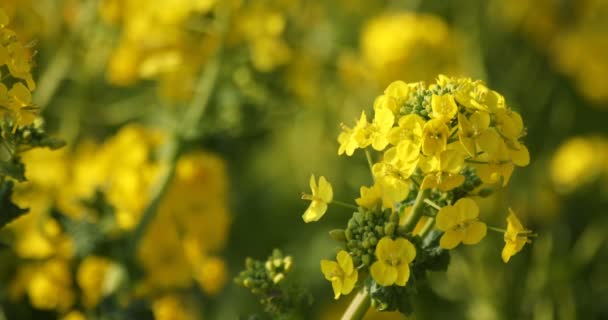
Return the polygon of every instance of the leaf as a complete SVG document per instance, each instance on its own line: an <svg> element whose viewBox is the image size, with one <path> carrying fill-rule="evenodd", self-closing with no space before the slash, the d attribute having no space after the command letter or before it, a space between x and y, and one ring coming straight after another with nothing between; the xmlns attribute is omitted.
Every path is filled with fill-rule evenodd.
<svg viewBox="0 0 608 320"><path fill-rule="evenodd" d="M15 157L7 162L0 162L0 176L8 176L18 181L22 182L26 180L25 173L25 166L21 161L19 157Z"/></svg>
<svg viewBox="0 0 608 320"><path fill-rule="evenodd" d="M23 209L14 204L11 199L11 194L12 196L14 181L4 181L0 187L0 228L1 230L4 226L20 216L28 212L30 209Z"/></svg>

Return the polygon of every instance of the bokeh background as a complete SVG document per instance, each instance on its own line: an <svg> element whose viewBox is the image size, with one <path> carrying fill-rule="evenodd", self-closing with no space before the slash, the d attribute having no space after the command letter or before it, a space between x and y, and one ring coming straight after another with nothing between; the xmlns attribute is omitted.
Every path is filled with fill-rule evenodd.
<svg viewBox="0 0 608 320"><path fill-rule="evenodd" d="M506 97L507 104L522 115L528 135L524 139L532 158L530 166L516 171L509 187L482 202L482 216L491 224L501 226L508 206L514 209L527 227L539 236L507 264L501 262L502 234L489 234L479 247L454 250L448 272L431 275L430 287L416 298L415 311L418 318L491 319L608 319L608 80L608 2L604 0L324 1L284 0L3 0L0 6L12 20L9 25L31 52L37 85L33 101L41 108L48 132L68 142L60 151L36 150L24 154L28 182L19 185L12 200L31 211L0 232L0 319L237 319L263 313L254 296L231 281L243 267L246 256L264 260L275 247L294 257L295 267L290 279L308 290L315 299L304 319L338 319L349 299L333 300L330 284L320 272L319 260L333 257L336 248L327 231L343 226L351 215L348 210L333 206L320 222L306 225L300 218L308 203L300 199L311 174L324 175L333 185L336 199L354 203L360 186L372 182L364 156L338 157L336 139L342 122L350 124L392 80L431 81L439 74L481 79ZM154 216L134 247L133 241L163 173L175 168ZM369 319L402 319L398 314L368 314ZM174 137L178 132L188 135L174 152Z"/></svg>

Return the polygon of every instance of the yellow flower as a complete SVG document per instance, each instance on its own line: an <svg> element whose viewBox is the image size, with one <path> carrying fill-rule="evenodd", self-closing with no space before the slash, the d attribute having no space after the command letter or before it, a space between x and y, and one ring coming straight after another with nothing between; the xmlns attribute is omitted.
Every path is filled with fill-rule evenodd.
<svg viewBox="0 0 608 320"><path fill-rule="evenodd" d="M496 150L492 153L485 153L474 159L481 163L473 163L473 167L476 169L476 173L485 184L493 184L502 180L502 186L506 186L508 184L514 168L508 148L503 140L499 139Z"/></svg>
<svg viewBox="0 0 608 320"><path fill-rule="evenodd" d="M453 206L448 206L444 207L437 213L436 220L436 225L438 229L445 232L440 240L440 246L445 249L452 249L459 245L461 242L468 245L476 244L485 237L487 230L486 224L478 220L479 209L475 201L469 198L462 198L456 202Z"/></svg>
<svg viewBox="0 0 608 320"><path fill-rule="evenodd" d="M376 113L379 110L384 108L389 110L395 115L399 113L399 106L396 99L393 97L386 95L379 95L374 101L373 108Z"/></svg>
<svg viewBox="0 0 608 320"><path fill-rule="evenodd" d="M195 278L206 293L210 295L215 295L220 292L226 282L227 274L226 266L224 260L218 257L208 257L201 262L196 271Z"/></svg>
<svg viewBox="0 0 608 320"><path fill-rule="evenodd" d="M447 141L449 134L449 129L443 121L439 119L431 119L424 125L423 129L422 146L422 150L425 155L432 155L437 154L446 149Z"/></svg>
<svg viewBox="0 0 608 320"><path fill-rule="evenodd" d="M490 124L490 116L487 112L481 111L476 111L468 118L462 114L458 114L459 130L459 139L465 149L470 156L475 157L480 152L487 152L491 153L495 150L500 138L497 132L489 128Z"/></svg>
<svg viewBox="0 0 608 320"><path fill-rule="evenodd" d="M11 113L15 120L17 125L22 126L32 124L37 115L38 108L32 104L32 96L30 92L26 86L20 82L16 82L8 92L8 94L10 101L8 106L11 111Z"/></svg>
<svg viewBox="0 0 608 320"><path fill-rule="evenodd" d="M324 215L327 209L328 205L333 199L333 190L331 184L326 180L324 176L320 176L318 186L314 176L312 174L309 182L312 193L312 195L304 195L302 199L312 200L311 204L302 216L303 220L307 223L317 221Z"/></svg>
<svg viewBox="0 0 608 320"><path fill-rule="evenodd" d="M394 207L394 203L399 202L407 197L410 189L410 183L409 178L413 173L417 164L417 158L413 161L404 161L398 157L398 154L396 148L391 148L385 152L383 161L373 165L372 172L377 184L380 189L383 199L383 203L390 202L390 207Z"/></svg>
<svg viewBox="0 0 608 320"><path fill-rule="evenodd" d="M376 150L381 151L388 145L388 134L394 122L394 116L392 111L387 107L379 107L375 112L374 122L367 124L364 112L357 126L363 129L354 131L354 137L357 142L359 148L364 148L370 145Z"/></svg>
<svg viewBox="0 0 608 320"><path fill-rule="evenodd" d="M345 125L342 125L342 131L338 137L338 141L340 145L338 152L339 156L345 153L349 156L353 154L356 149L361 148L367 147L369 144L368 138L366 137L367 133L366 129L368 125L367 118L364 111L362 112L360 118L356 124L352 129Z"/></svg>
<svg viewBox="0 0 608 320"><path fill-rule="evenodd" d="M391 128L388 135L389 142L397 147L401 159L408 160L413 160L419 157L422 143L423 129L425 122L421 117L415 114L409 114L402 117L398 121L398 127Z"/></svg>
<svg viewBox="0 0 608 320"><path fill-rule="evenodd" d="M353 134L354 130L345 125L342 125L342 130L338 137L338 141L340 145L338 151L338 155L342 155L342 154L346 153L346 155L351 156L358 147L357 143L353 138Z"/></svg>
<svg viewBox="0 0 608 320"><path fill-rule="evenodd" d="M420 169L426 174L421 184L421 189L437 188L443 191L449 191L461 185L465 181L465 177L460 174L459 173L464 164L464 155L459 150L449 149L441 152L439 156L423 157L420 161Z"/></svg>
<svg viewBox="0 0 608 320"><path fill-rule="evenodd" d="M76 310L72 310L74 311L71 311L67 314L60 319L62 320L86 320L86 319L85 315L81 312Z"/></svg>
<svg viewBox="0 0 608 320"><path fill-rule="evenodd" d="M394 99L395 99L397 106L399 107L408 99L410 91L410 85L409 85L402 81L398 80L393 82L388 85L384 92L385 95Z"/></svg>
<svg viewBox="0 0 608 320"><path fill-rule="evenodd" d="M370 187L362 186L360 188L360 197L354 200L360 207L371 209L375 208L378 203L381 203L384 208L385 206L383 199L381 190L378 184L374 184L374 185ZM390 201L387 208L391 207Z"/></svg>
<svg viewBox="0 0 608 320"><path fill-rule="evenodd" d="M94 256L88 256L81 262L76 275L77 282L83 293L83 302L86 307L89 308L95 307L102 297L106 288L106 278L112 266L112 262L106 258Z"/></svg>
<svg viewBox="0 0 608 320"><path fill-rule="evenodd" d="M433 94L431 102L432 112L432 118L439 119L445 122L447 122L454 118L458 110L457 106L452 95L448 94L442 95L441 96Z"/></svg>
<svg viewBox="0 0 608 320"><path fill-rule="evenodd" d="M72 274L69 269L69 265L68 261L61 259L53 259L45 262L40 267L33 275L28 285L27 291L32 305L36 308L47 310L54 310L66 311L71 307L74 302L75 298L72 288Z"/></svg>
<svg viewBox="0 0 608 320"><path fill-rule="evenodd" d="M532 231L525 229L513 211L509 207L509 214L507 218L507 229L504 235L505 246L502 251L502 258L505 263L509 261L512 256L521 251L524 245L531 242L528 237L531 232Z"/></svg>
<svg viewBox="0 0 608 320"><path fill-rule="evenodd" d="M402 238L397 238L395 241L388 237L383 237L378 243L376 247L375 253L377 260L370 268L370 272L373 279L379 284L383 286L390 286L394 284L400 286L405 286L409 278L410 274L409 264L413 261L416 256L416 250L414 246L409 240Z"/></svg>
<svg viewBox="0 0 608 320"><path fill-rule="evenodd" d="M154 319L159 320L193 320L199 318L200 315L197 315L187 303L185 303L183 299L178 296L174 294L170 294L161 297L155 300L152 304L152 310L154 315Z"/></svg>
<svg viewBox="0 0 608 320"><path fill-rule="evenodd" d="M516 112L511 110L505 109L497 109L495 115L495 119L496 127L499 133L509 140L516 140L522 135L523 127L523 121L520 115Z"/></svg>
<svg viewBox="0 0 608 320"><path fill-rule="evenodd" d="M356 268L354 267L352 258L346 251L342 250L337 254L337 262L329 260L321 260L321 269L327 280L331 281L333 292L334 290L334 298L337 299L342 295L347 295L353 290L358 278L358 273Z"/></svg>

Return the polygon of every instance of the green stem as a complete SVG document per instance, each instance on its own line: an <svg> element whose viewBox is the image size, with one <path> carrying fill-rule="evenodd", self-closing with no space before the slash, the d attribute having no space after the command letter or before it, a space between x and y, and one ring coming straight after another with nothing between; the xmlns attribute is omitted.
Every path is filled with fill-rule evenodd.
<svg viewBox="0 0 608 320"><path fill-rule="evenodd" d="M406 219L404 224L404 228L406 232L411 232L415 227L421 216L423 212L422 212L424 201L427 197L430 189L419 190L419 191L414 204L413 205L410 214Z"/></svg>
<svg viewBox="0 0 608 320"><path fill-rule="evenodd" d="M333 200L329 203L331 204L335 204L346 208L357 210L359 210L360 209L356 206L352 204L349 204L349 203L337 200Z"/></svg>
<svg viewBox="0 0 608 320"><path fill-rule="evenodd" d="M372 177L375 181L375 178L373 174L373 161L370 153L368 149L365 149L365 153L367 161L370 171L371 175L372 173Z"/></svg>
<svg viewBox="0 0 608 320"><path fill-rule="evenodd" d="M435 218L431 217L430 217L425 224L422 229L419 235L423 240L428 234L432 230L435 223Z"/></svg>
<svg viewBox="0 0 608 320"><path fill-rule="evenodd" d="M442 207L436 204L436 203L429 199L424 199L424 202L430 206L437 210L441 210Z"/></svg>
<svg viewBox="0 0 608 320"><path fill-rule="evenodd" d="M357 294L353 299L350 304L342 316L341 320L358 320L362 319L368 310L371 304L371 300L366 288L364 286Z"/></svg>

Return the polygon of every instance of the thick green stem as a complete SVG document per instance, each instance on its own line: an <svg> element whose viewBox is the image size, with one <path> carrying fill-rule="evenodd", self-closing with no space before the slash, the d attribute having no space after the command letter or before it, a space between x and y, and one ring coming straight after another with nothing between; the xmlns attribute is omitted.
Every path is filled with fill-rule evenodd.
<svg viewBox="0 0 608 320"><path fill-rule="evenodd" d="M351 303L344 313L341 319L344 320L358 320L362 319L368 310L371 304L371 300L366 288L364 286L352 300Z"/></svg>
<svg viewBox="0 0 608 320"><path fill-rule="evenodd" d="M422 211L424 203L424 201L427 197L429 193L429 189L425 189L419 191L414 204L413 203L412 209L409 215L406 219L404 224L404 228L406 232L410 232L414 229L416 225L423 213Z"/></svg>

